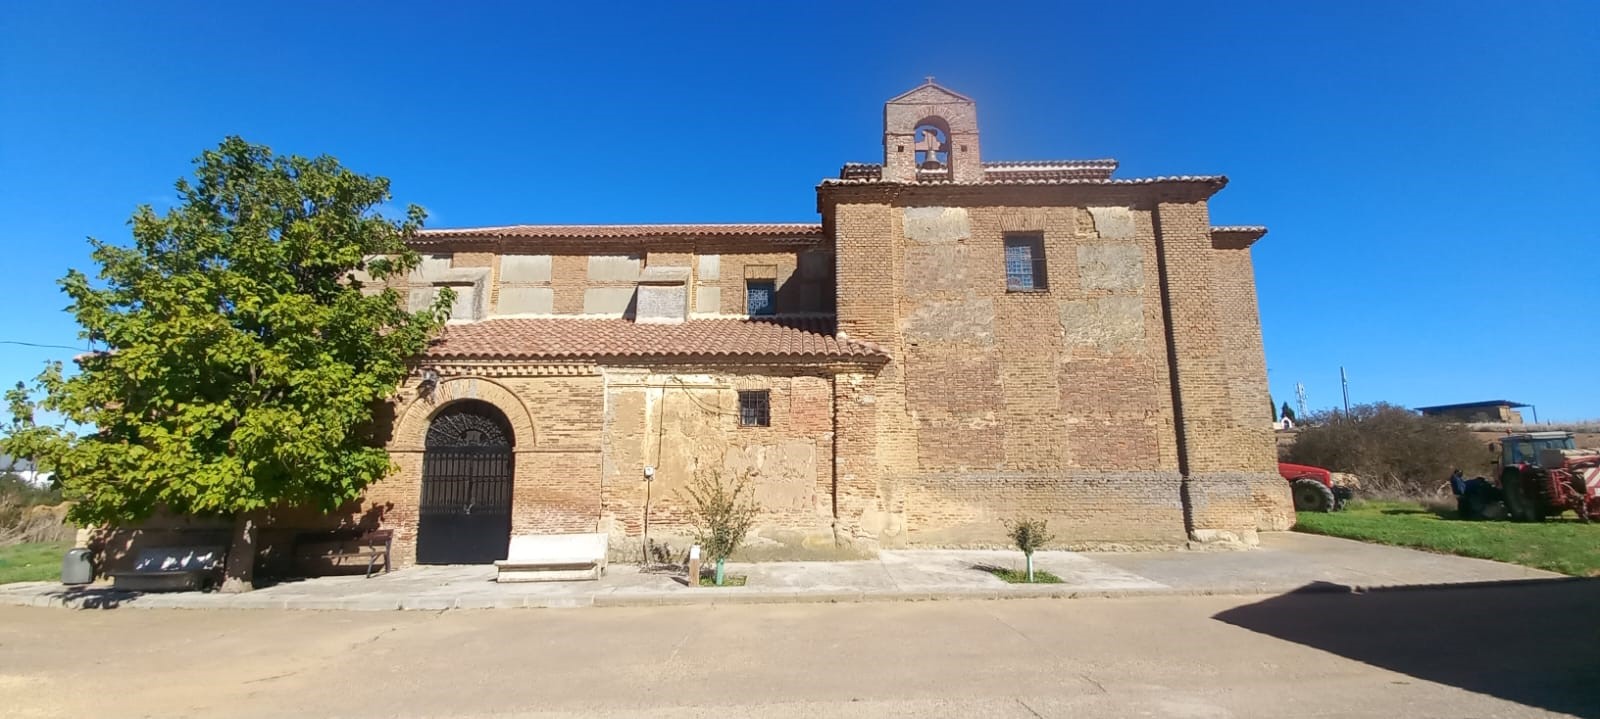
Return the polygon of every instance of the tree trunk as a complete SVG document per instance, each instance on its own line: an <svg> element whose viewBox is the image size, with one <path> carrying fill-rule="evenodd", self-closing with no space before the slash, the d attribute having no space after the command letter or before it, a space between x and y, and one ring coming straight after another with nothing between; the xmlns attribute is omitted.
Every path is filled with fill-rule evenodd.
<svg viewBox="0 0 1600 719"><path fill-rule="evenodd" d="M258 520L253 513L241 513L236 515L232 537L224 567L224 576L220 589L223 593L242 593L253 590L253 573L257 551Z"/></svg>

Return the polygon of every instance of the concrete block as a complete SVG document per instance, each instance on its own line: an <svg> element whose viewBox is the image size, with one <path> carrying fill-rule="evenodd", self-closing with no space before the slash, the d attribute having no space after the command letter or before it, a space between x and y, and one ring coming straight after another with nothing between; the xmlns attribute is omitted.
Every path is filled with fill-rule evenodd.
<svg viewBox="0 0 1600 719"><path fill-rule="evenodd" d="M692 274L690 268L685 266L650 266L640 272L638 279L639 283L654 283L659 284L663 283L682 284L690 280Z"/></svg>
<svg viewBox="0 0 1600 719"><path fill-rule="evenodd" d="M501 257L500 281L504 283L542 283L551 281L551 255L506 255Z"/></svg>
<svg viewBox="0 0 1600 719"><path fill-rule="evenodd" d="M995 314L993 301L989 299L972 299L966 300L928 302L915 307L905 321L905 334L909 338L948 340L990 344L994 344Z"/></svg>
<svg viewBox="0 0 1600 719"><path fill-rule="evenodd" d="M1135 231L1133 216L1130 208L1124 207L1089 207L1088 209L1094 221L1096 231L1102 239L1128 239L1134 237Z"/></svg>
<svg viewBox="0 0 1600 719"><path fill-rule="evenodd" d="M407 309L411 312L417 312L427 309L434 301L438 294L438 288L433 287L411 288L408 293Z"/></svg>
<svg viewBox="0 0 1600 719"><path fill-rule="evenodd" d="M601 282L636 282L642 266L642 258L637 255L590 255L588 259L588 267L587 276L590 281Z"/></svg>
<svg viewBox="0 0 1600 719"><path fill-rule="evenodd" d="M681 283L674 284L641 284L638 288L635 321L645 324L654 323L670 324L683 322L687 318L688 302L688 285Z"/></svg>
<svg viewBox="0 0 1600 719"><path fill-rule="evenodd" d="M449 287L456 294L452 306L450 320L475 320L481 317L479 302L479 287L475 285L460 285Z"/></svg>
<svg viewBox="0 0 1600 719"><path fill-rule="evenodd" d="M496 582L501 583L561 582L578 581L592 581L600 579L600 569L595 567L580 569L501 569L497 575Z"/></svg>
<svg viewBox="0 0 1600 719"><path fill-rule="evenodd" d="M702 285L696 288L695 312L712 314L721 312L721 288L716 286Z"/></svg>
<svg viewBox="0 0 1600 719"><path fill-rule="evenodd" d="M699 279L704 280L715 280L720 279L720 255L713 254L699 256L698 275Z"/></svg>
<svg viewBox="0 0 1600 719"><path fill-rule="evenodd" d="M435 277L449 271L451 267L451 254L436 254L430 255L426 254L421 256L419 265L414 268L408 276L410 281L414 283L429 283L435 281Z"/></svg>
<svg viewBox="0 0 1600 719"><path fill-rule="evenodd" d="M1060 316L1067 346L1092 347L1106 353L1117 354L1137 351L1145 336L1142 298L1137 297L1118 296L1079 300L1063 301L1060 305Z"/></svg>
<svg viewBox="0 0 1600 719"><path fill-rule="evenodd" d="M634 287L602 287L586 289L584 295L583 314L590 314L622 317L632 302L635 291Z"/></svg>
<svg viewBox="0 0 1600 719"><path fill-rule="evenodd" d="M503 287L500 291L496 314L503 315L528 314L553 314L553 289L546 287Z"/></svg>
<svg viewBox="0 0 1600 719"><path fill-rule="evenodd" d="M925 207L909 207L904 209L903 222L905 235L908 240L925 243L947 243L969 238L971 233L967 208Z"/></svg>
<svg viewBox="0 0 1600 719"><path fill-rule="evenodd" d="M1142 249L1138 245L1130 243L1089 243L1078 246L1078 259L1081 287L1085 290L1101 289L1116 292L1139 292L1144 286Z"/></svg>

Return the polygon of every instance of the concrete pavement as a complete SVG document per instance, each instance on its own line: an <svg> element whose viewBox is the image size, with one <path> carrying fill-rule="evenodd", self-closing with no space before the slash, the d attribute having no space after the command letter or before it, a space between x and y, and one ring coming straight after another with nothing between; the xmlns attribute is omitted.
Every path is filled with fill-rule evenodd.
<svg viewBox="0 0 1600 719"><path fill-rule="evenodd" d="M1557 578L1561 576L1519 566L1302 534L1264 534L1261 548L1250 551L1197 551L1130 553L1038 552L1035 566L1060 576L1063 584L1008 585L979 566L1021 567L1021 555L1014 551L956 550L884 551L874 560L827 562L779 562L730 565L731 572L748 575L747 586L734 588L688 588L680 576L614 565L601 581L497 584L492 566L413 567L368 579L360 576L328 577L282 583L241 595L196 592L141 594L114 591L102 585L79 590L48 582L0 585L0 605L106 608L423 610L502 608L883 601L943 599L1053 597L1062 598L1283 593L1311 585L1335 590Z"/></svg>
<svg viewBox="0 0 1600 719"><path fill-rule="evenodd" d="M1064 602L1043 600L622 608L600 612L304 612L214 611L66 612L41 608L0 607L0 712L10 717L156 716L257 717L622 717L652 719L704 717L1172 717L1218 719L1233 717L1493 717L1600 716L1594 657L1596 634L1585 620L1600 601L1600 582L1564 581L1470 589L1288 594L1265 597L1152 597Z"/></svg>

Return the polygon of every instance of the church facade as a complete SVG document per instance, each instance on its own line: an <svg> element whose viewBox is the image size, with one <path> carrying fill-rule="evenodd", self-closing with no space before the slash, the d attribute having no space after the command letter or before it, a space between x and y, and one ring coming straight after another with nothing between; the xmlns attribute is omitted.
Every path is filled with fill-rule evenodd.
<svg viewBox="0 0 1600 719"><path fill-rule="evenodd" d="M426 306L444 286L457 294L451 321L395 398L388 447L399 471L369 490L363 511L396 532L397 563L483 562L502 556L509 535L606 531L619 558L635 558L657 545L681 546L688 532L684 488L697 475L748 481L761 512L749 551L755 557L849 556L891 546L1003 546L1006 520L1042 517L1064 545L1175 545L1191 542L1253 542L1257 531L1287 529L1294 519L1286 485L1278 475L1250 250L1266 228L1211 226L1207 201L1228 182L1218 175L1118 179L1114 160L997 162L982 159L975 102L930 81L885 104L882 163L849 164L816 187L817 224L525 225L423 231L414 241L424 263L398 285L414 307Z"/></svg>

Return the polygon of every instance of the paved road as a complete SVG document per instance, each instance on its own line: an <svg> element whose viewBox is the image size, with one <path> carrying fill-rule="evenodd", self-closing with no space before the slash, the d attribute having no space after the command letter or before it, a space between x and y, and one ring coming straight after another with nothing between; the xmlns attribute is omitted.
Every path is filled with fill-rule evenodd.
<svg viewBox="0 0 1600 719"><path fill-rule="evenodd" d="M1558 582L1532 586L1374 592L1360 595L1296 594L1266 598L1208 597L540 610L419 612L340 612L116 610L98 612L0 606L0 714L15 717L54 716L389 717L393 716L834 717L1294 717L1298 716L1455 717L1600 716L1600 627L1593 620L1600 582Z"/></svg>

